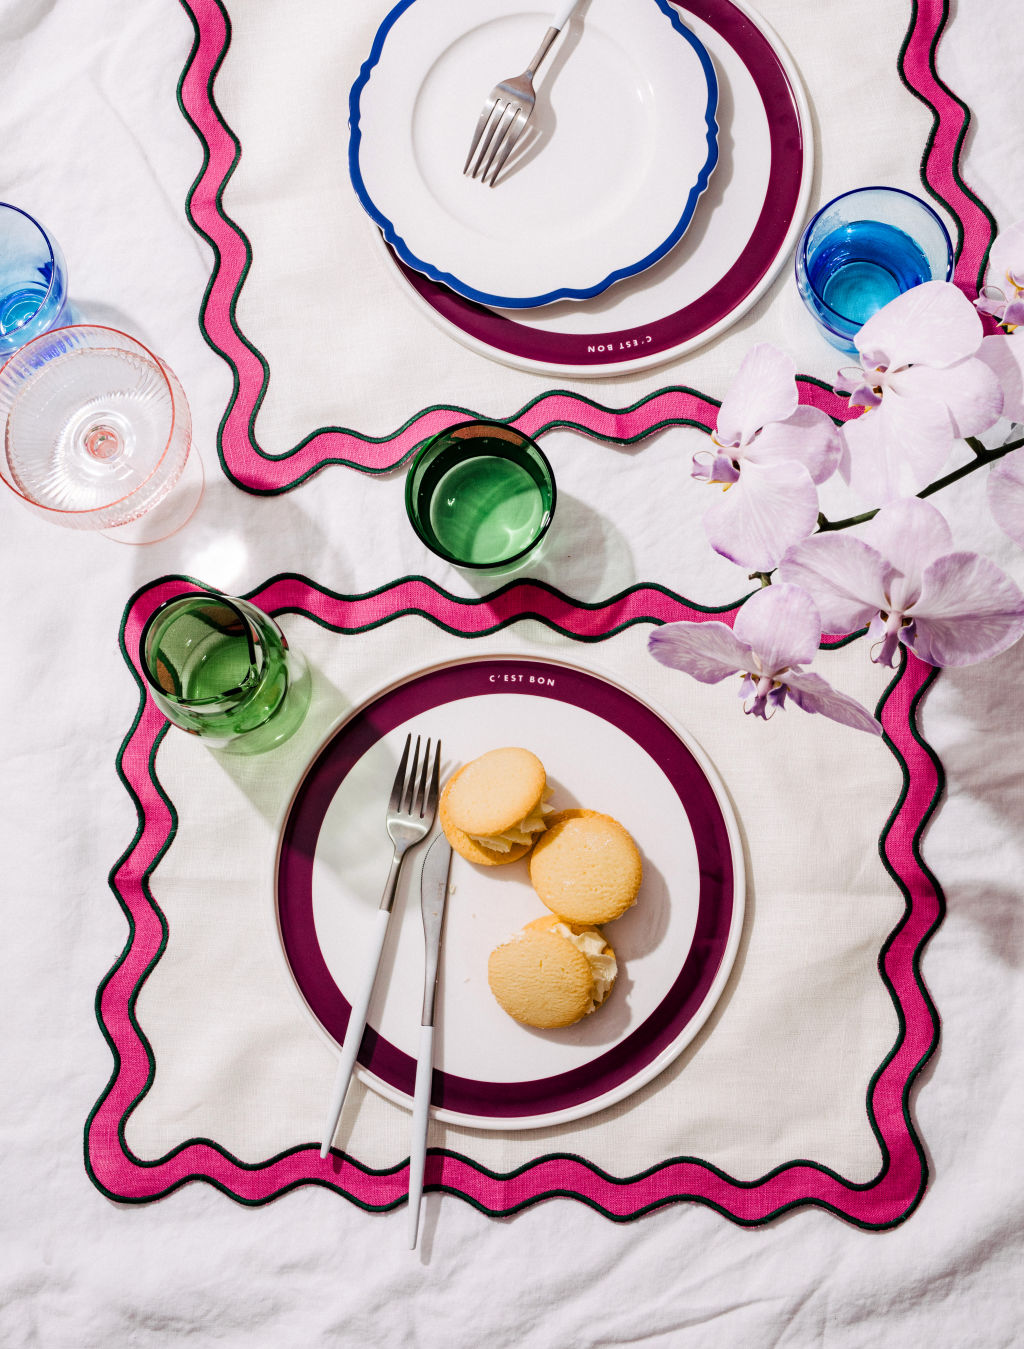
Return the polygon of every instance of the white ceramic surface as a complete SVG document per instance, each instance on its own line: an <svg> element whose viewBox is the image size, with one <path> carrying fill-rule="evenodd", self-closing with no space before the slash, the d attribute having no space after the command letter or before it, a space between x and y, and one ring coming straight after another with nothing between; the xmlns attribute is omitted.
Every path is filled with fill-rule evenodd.
<svg viewBox="0 0 1024 1349"><path fill-rule="evenodd" d="M629 734L587 707L519 692L514 682L501 690L449 701L391 729L364 753L335 793L320 829L313 870L313 919L316 938L335 985L344 993L358 983L392 853L382 819L406 733L440 737L443 746L442 781L464 762L502 744L525 744L545 763L554 809L581 806L612 815L632 833L644 859L644 879L636 905L603 929L620 962L618 980L606 1004L574 1026L558 1031L533 1030L512 1020L495 1001L486 980L489 952L532 920L548 913L530 884L526 860L486 869L453 856L438 996L434 1058L436 1068L480 1083L530 1081L584 1067L632 1034L666 998L690 950L698 909L698 855L687 815L665 773ZM559 1111L508 1118L435 1110L437 1118L482 1128L530 1128L585 1116L631 1093L673 1061L707 1018L730 972L742 925L744 885L742 850L731 808L712 765L690 735L662 712L655 712L694 757L725 819L733 870L732 917L725 952L705 998L670 1044L617 1088ZM413 1059L417 1053L422 993L423 941L419 907L419 873L428 843L409 856L403 875L367 1025ZM410 1097L359 1065L356 1074L387 1097L408 1106ZM564 664L529 661L557 680Z"/></svg>
<svg viewBox="0 0 1024 1349"><path fill-rule="evenodd" d="M594 0L564 30L536 79L536 112L492 189L461 172L481 107L492 84L524 69L552 17L542 7L491 0L405 0L385 19L351 96L350 174L360 199L403 261L474 302L518 308L591 297L620 279L653 265L681 239L715 164L717 83L709 57L666 0Z"/></svg>
<svg viewBox="0 0 1024 1349"><path fill-rule="evenodd" d="M712 0L706 5L677 4L679 14L711 56L718 78L719 161L693 221L680 243L653 266L584 303L563 301L528 310L500 308L484 313L461 298L402 271L395 253L382 241L402 287L426 316L469 349L510 366L547 376L598 377L639 372L683 356L727 330L763 296L787 262L804 223L814 170L813 126L805 93L794 61L764 18L743 0Z"/></svg>

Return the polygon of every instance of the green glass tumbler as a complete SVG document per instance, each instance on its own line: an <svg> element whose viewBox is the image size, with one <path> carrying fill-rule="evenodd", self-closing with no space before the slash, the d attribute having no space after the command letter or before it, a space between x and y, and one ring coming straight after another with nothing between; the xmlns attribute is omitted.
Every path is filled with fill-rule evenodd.
<svg viewBox="0 0 1024 1349"><path fill-rule="evenodd" d="M555 481L549 462L533 439L503 423L471 420L449 428L426 443L414 459L406 479L406 510L413 528L427 548L458 567L483 570L510 570L534 559L553 519L556 501Z"/></svg>
<svg viewBox="0 0 1024 1349"><path fill-rule="evenodd" d="M298 729L310 704L311 678L304 656L291 646L273 619L250 602L209 591L193 591L166 600L149 618L140 637L140 665L156 704L173 724L200 737L210 746L235 754L258 754L282 744Z"/></svg>

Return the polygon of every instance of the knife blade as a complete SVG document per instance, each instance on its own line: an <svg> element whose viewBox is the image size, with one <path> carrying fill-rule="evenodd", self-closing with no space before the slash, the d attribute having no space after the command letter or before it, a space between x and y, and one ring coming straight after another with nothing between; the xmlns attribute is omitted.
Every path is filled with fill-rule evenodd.
<svg viewBox="0 0 1024 1349"><path fill-rule="evenodd" d="M424 931L425 959L424 992L421 1025L433 1027L440 947L448 889L448 883L452 854L451 846L442 832L432 843L424 859L421 875L421 913Z"/></svg>
<svg viewBox="0 0 1024 1349"><path fill-rule="evenodd" d="M452 849L442 832L429 847L421 871L421 909L425 948L424 984L419 1051L415 1079L409 1178L409 1226L410 1248L416 1248L426 1159L426 1149L433 1070L433 1040L440 947L447 899Z"/></svg>

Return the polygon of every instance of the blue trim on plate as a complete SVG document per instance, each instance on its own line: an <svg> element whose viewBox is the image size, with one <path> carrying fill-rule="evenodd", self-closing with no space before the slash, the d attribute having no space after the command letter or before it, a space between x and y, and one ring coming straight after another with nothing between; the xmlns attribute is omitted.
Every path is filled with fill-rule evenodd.
<svg viewBox="0 0 1024 1349"><path fill-rule="evenodd" d="M381 230L386 241L405 264L470 300L491 307L514 309L538 307L562 299L592 299L617 281L642 272L660 260L678 243L688 226L700 195L705 191L718 159L718 126L717 122L718 84L714 68L707 51L696 37L682 22L668 0L653 0L681 36L691 45L701 64L708 86L708 99L705 111L706 137L708 156L689 194L680 220L665 241L637 263L616 270L591 287L580 289L565 287L534 297L508 297L479 291L416 256L398 233L392 221L377 208L368 194L359 169L359 152L362 136L359 120L361 94L381 56L385 39L396 21L416 0L399 0L378 28L369 54L360 69L349 95L349 173L355 191L364 209Z"/></svg>

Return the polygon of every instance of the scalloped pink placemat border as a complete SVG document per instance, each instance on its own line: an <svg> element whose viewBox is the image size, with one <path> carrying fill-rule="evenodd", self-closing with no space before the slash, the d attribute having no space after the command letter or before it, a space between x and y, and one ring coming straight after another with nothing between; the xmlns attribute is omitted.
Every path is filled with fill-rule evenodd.
<svg viewBox="0 0 1024 1349"><path fill-rule="evenodd" d="M670 1202L688 1199L713 1207L740 1224L759 1224L796 1205L819 1205L869 1229L891 1226L913 1211L927 1183L926 1161L910 1115L911 1084L937 1043L938 1018L918 972L919 954L944 912L941 892L919 856L918 840L943 786L941 766L916 729L916 707L935 672L909 654L883 699L881 717L889 747L903 769L905 785L879 840L884 863L905 897L907 909L879 956L879 971L894 1000L901 1026L897 1041L867 1088L866 1107L885 1159L877 1177L860 1185L808 1160L797 1159L752 1182L740 1182L695 1157L671 1158L636 1177L612 1177L577 1155L547 1154L507 1175L496 1174L449 1150L430 1150L425 1184L457 1194L490 1214L505 1214L554 1194L573 1196L622 1221ZM149 890L148 877L173 839L177 817L155 773L155 757L167 723L143 690L138 715L122 747L118 770L140 813L137 835L111 873L111 883L131 927L126 947L97 993L97 1016L115 1059L113 1074L85 1127L85 1159L90 1176L105 1194L123 1201L144 1203L200 1178L246 1204L262 1204L299 1185L326 1185L368 1209L392 1208L407 1197L407 1163L380 1173L349 1157L320 1159L317 1142L308 1141L257 1164L242 1163L210 1139L189 1139L163 1157L149 1161L132 1155L125 1140L124 1123L150 1084L155 1063L133 1010L138 991L163 951L167 926ZM528 614L583 642L598 641L634 623L716 618L731 622L737 610L703 610L657 586L637 586L600 605L581 605L540 582L513 582L484 600L459 600L422 578L407 578L367 595L341 596L297 575L274 577L250 597L267 611L303 613L335 631L349 633L379 626L401 615L419 614L462 637L491 633ZM144 586L126 607L121 646L141 688L133 657L145 618L168 596L199 584L184 577L167 577Z"/></svg>
<svg viewBox="0 0 1024 1349"><path fill-rule="evenodd" d="M242 150L218 109L214 89L216 76L230 46L230 19L222 0L180 0L194 23L195 41L179 85L179 102L204 147L204 164L189 196L189 214L195 228L212 246L216 260L200 318L205 337L234 370L234 389L220 429L219 450L223 470L238 486L261 495L287 491L328 465L344 465L375 474L395 467L427 438L464 419L493 414L447 404L417 410L401 428L380 439L351 430L330 427L313 431L289 452L272 457L260 448L255 431L256 416L270 378L269 365L238 325L235 306L253 258L245 233L225 212L221 197ZM922 185L949 208L959 225L956 280L973 298L994 231L992 215L961 180L958 158L970 119L969 109L940 81L935 68L935 52L949 16L948 0L917 0L899 59L899 70L906 87L933 111L933 131L922 153ZM617 442L635 441L668 424L696 424L710 429L719 404L698 391L682 386L663 387L629 407L616 409L563 390L546 391L506 421L533 437L559 426ZM838 420L849 417L847 402L830 387L808 377L800 379L800 401L819 407Z"/></svg>

